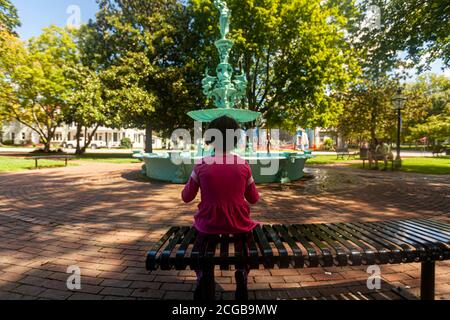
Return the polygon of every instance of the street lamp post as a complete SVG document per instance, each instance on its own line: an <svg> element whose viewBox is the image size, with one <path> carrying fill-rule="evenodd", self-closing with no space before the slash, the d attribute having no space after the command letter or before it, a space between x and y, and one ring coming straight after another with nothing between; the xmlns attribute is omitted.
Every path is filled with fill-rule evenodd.
<svg viewBox="0 0 450 320"><path fill-rule="evenodd" d="M400 168L402 164L402 162L400 154L401 122L401 111L403 108L406 102L406 97L402 94L402 90L398 88L397 94L392 98L392 102L397 112L397 117L398 122L397 127L397 156L395 160L395 166L396 168Z"/></svg>

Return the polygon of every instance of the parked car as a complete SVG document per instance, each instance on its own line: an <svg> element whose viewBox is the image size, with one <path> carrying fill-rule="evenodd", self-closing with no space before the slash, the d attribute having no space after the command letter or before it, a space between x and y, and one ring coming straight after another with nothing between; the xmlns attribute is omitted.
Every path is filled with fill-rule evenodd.
<svg viewBox="0 0 450 320"><path fill-rule="evenodd" d="M105 141L99 140L92 140L89 146L91 149L106 148L107 146ZM75 140L70 140L63 143L63 145L64 148L72 149L76 148L77 144L77 141ZM83 147L85 142L83 141L85 140L81 140L80 143L80 147Z"/></svg>

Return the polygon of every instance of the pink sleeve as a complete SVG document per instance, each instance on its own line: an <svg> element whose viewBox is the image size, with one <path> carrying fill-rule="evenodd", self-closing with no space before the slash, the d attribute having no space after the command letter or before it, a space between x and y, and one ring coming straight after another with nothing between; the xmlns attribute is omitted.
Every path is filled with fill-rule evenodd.
<svg viewBox="0 0 450 320"><path fill-rule="evenodd" d="M197 167L195 167L190 178L183 191L182 192L182 199L185 203L189 203L195 199L199 190L200 185L199 183L199 179L196 172Z"/></svg>
<svg viewBox="0 0 450 320"><path fill-rule="evenodd" d="M260 198L259 194L256 187L252 174L251 170L249 166L247 166L248 168L248 176L246 188L245 195L246 200L251 204L256 204Z"/></svg>

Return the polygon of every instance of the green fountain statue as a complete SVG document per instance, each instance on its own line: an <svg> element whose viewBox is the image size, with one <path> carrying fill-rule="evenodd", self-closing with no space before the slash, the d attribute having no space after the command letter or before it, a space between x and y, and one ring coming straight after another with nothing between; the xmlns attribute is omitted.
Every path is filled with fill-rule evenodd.
<svg viewBox="0 0 450 320"><path fill-rule="evenodd" d="M243 72L233 78L234 69L229 63L229 58L233 45L233 41L227 38L230 28L230 11L224 0L214 0L214 5L220 12L220 28L221 38L215 42L220 58L220 62L216 69L216 76L211 76L208 69L206 70L205 77L202 82L203 91L208 99L213 99L216 109L202 110L193 111L187 114L196 121L205 122L210 122L222 116L229 116L242 123L249 122L256 120L262 114L250 110L234 108L237 103L245 98L247 86L247 79Z"/></svg>
<svg viewBox="0 0 450 320"><path fill-rule="evenodd" d="M194 111L187 114L196 121L205 122L210 122L222 116L229 116L241 123L252 122L260 117L260 113L245 109L236 108L237 103L245 99L247 87L247 81L244 73L234 76L234 69L229 63L229 58L233 45L233 41L227 38L230 28L230 11L224 0L214 0L214 5L220 12L220 28L221 38L215 42L220 58L220 62L217 67L215 76L210 75L208 68L202 83L204 93L208 99L213 99L216 108ZM311 156L306 156L295 153L287 153L281 152L269 154L253 152L250 139L247 139L247 148L243 157L251 166L254 178L257 183L289 182L300 179L303 175L303 170L306 160ZM143 169L149 178L176 183L187 183L196 162L204 157L202 144L200 140L197 153L191 152L170 151L161 153L143 154L136 156L145 162ZM182 160L176 162L172 159Z"/></svg>

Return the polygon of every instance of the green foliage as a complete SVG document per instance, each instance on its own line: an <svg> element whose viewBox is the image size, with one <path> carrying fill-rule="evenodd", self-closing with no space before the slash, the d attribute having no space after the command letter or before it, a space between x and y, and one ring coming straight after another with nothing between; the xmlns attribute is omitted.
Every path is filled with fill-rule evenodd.
<svg viewBox="0 0 450 320"><path fill-rule="evenodd" d="M404 134L407 141L414 142L426 136L432 144L444 141L450 137L450 79L444 76L439 76L431 74L426 74L418 78L417 82L408 85L406 89L408 100L403 112L404 118Z"/></svg>
<svg viewBox="0 0 450 320"><path fill-rule="evenodd" d="M382 40L383 45L390 48L393 52L401 50L406 50L408 54L408 58L421 70L429 66L433 61L439 58L443 60L446 66L450 67L450 7L448 1L436 0L415 0L411 1L393 0L379 1L382 11L383 24L386 28L387 32Z"/></svg>
<svg viewBox="0 0 450 320"><path fill-rule="evenodd" d="M247 0L231 0L226 1L232 12L230 37L236 42L232 56L232 64L242 68L249 83L248 87L246 103L251 110L262 112L269 126L280 125L291 130L300 124L306 127L317 125L326 126L333 124L342 107L340 101L335 98L335 94L344 89L346 85L354 76L357 69L353 51L345 37L345 31L350 25L350 21L356 13L353 1L346 1L342 3L305 0L284 1L280 0L261 1ZM213 67L217 60L217 55L214 51L214 39L218 39L218 15L210 0L190 0L193 19L192 32L198 35L198 49L201 53L195 55Z"/></svg>
<svg viewBox="0 0 450 320"><path fill-rule="evenodd" d="M21 26L20 21L18 15L17 10L10 0L0 0L0 30L5 30L9 32L13 32L15 28Z"/></svg>
<svg viewBox="0 0 450 320"><path fill-rule="evenodd" d="M331 150L334 144L333 140L330 138L326 138L325 140L324 138L323 145L324 149L328 151L329 150Z"/></svg>
<svg viewBox="0 0 450 320"><path fill-rule="evenodd" d="M54 26L45 29L39 37L30 39L27 46L12 35L6 35L7 40L1 48L0 55L0 86L2 90L0 97L0 114L9 119L14 119L38 133L45 146L46 151L50 151L50 142L54 135L57 127L63 122L65 112L68 106L67 102L70 92L70 81L65 75L65 66L74 64L76 60L76 45L68 31Z"/></svg>
<svg viewBox="0 0 450 320"><path fill-rule="evenodd" d="M123 138L122 139L120 143L120 148L125 149L131 149L133 146L132 142L130 138L125 137Z"/></svg>
<svg viewBox="0 0 450 320"><path fill-rule="evenodd" d="M376 137L388 141L394 141L396 130L396 112L392 105L391 100L396 91L397 86L397 82L385 77L382 81L377 82L368 80L363 80L357 85L352 86L348 92L343 97L345 105L344 110L340 118L338 129L340 134L350 140L355 140L359 142L368 141Z"/></svg>
<svg viewBox="0 0 450 320"><path fill-rule="evenodd" d="M143 127L148 126L167 135L176 128L193 124L186 115L187 111L194 109L197 100L192 92L200 92L200 86L192 91L188 90L192 66L187 63L188 51L192 44L187 41L188 20L182 5L177 0L159 0L155 1L129 0L124 1L102 0L96 22L88 25L88 30L80 40L82 55L98 69L104 72L102 79L106 89L106 95L111 105L119 107L115 115L117 124L127 127ZM202 79L199 73L197 82Z"/></svg>
<svg viewBox="0 0 450 320"><path fill-rule="evenodd" d="M14 141L12 140L6 140L2 141L2 144L6 146L10 146L14 145Z"/></svg>

